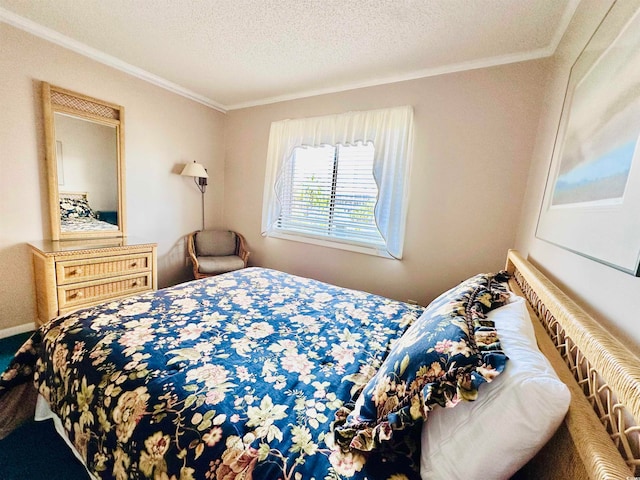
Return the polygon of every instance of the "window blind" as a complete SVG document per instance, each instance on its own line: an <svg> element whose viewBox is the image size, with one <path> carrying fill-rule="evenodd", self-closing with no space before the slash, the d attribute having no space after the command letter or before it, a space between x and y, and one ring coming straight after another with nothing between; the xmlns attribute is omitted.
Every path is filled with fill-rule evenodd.
<svg viewBox="0 0 640 480"><path fill-rule="evenodd" d="M373 176L374 154L375 150L372 142L349 145L329 145L296 147L282 178L283 184L281 202L282 207L276 228L285 231L376 247L384 245L384 241L376 225L374 211L378 195L378 188Z"/></svg>
<svg viewBox="0 0 640 480"><path fill-rule="evenodd" d="M263 199L261 233L265 236L315 244L397 259L402 258L408 202L413 130L413 111L410 105L376 110L350 112L307 118L288 119L272 122L269 135ZM316 170L311 167L315 162L308 158L304 170L301 166L304 157L317 155L321 159ZM367 160L354 160L365 151ZM368 157L371 150L373 158Z"/></svg>

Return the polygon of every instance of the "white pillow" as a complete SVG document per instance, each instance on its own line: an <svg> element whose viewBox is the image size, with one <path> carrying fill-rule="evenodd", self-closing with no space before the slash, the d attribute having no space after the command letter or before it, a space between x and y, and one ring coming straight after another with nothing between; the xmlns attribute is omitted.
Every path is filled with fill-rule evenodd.
<svg viewBox="0 0 640 480"><path fill-rule="evenodd" d="M532 324L523 298L513 295L511 302L488 313L488 319L494 321L503 350L509 358L505 370L492 382L481 386L481 393L476 401L459 403L455 408L438 408L431 412L423 426L421 440L421 476L423 480L486 479L505 479L510 477L529 461L553 435L561 423L568 409L571 397L568 387L560 381L546 358L538 349Z"/></svg>

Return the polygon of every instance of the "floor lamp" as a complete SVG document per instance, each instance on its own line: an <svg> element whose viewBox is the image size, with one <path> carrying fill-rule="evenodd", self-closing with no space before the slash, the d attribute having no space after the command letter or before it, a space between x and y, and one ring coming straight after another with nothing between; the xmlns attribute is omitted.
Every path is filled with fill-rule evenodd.
<svg viewBox="0 0 640 480"><path fill-rule="evenodd" d="M204 194L206 190L208 174L205 168L201 164L195 162L191 163L187 163L183 169L181 173L182 176L188 176L193 177L194 181L201 193L202 197L202 231L205 227L205 223L204 219L205 217L204 210Z"/></svg>

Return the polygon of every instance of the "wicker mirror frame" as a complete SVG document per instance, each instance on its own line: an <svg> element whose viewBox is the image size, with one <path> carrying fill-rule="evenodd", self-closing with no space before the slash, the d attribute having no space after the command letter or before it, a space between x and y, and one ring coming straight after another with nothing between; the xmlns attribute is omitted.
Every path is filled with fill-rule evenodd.
<svg viewBox="0 0 640 480"><path fill-rule="evenodd" d="M42 82L42 89L45 139L45 149L51 231L51 240L86 239L126 236L125 181L124 142L124 107L58 87ZM79 119L115 128L116 143L116 156L117 202L117 230L105 231L65 232L61 228L59 197L58 166L55 125L55 113L59 113Z"/></svg>

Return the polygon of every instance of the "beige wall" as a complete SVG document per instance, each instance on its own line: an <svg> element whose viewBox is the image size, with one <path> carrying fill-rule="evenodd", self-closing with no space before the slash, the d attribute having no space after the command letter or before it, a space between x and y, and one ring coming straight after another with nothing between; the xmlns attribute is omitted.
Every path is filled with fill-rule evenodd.
<svg viewBox="0 0 640 480"><path fill-rule="evenodd" d="M175 174L181 164L195 160L209 168L210 186L206 196L207 226L213 226L221 223L224 180L224 114L156 87L0 22L0 102L2 109L0 126L0 330L31 323L35 320L35 305L31 262L26 242L50 237L49 231L40 93L40 82L43 81L125 106L126 189L128 232L130 236L142 237L158 243L159 285L164 286L189 279L189 269L185 264L184 235L201 227L200 193L190 179Z"/></svg>
<svg viewBox="0 0 640 480"><path fill-rule="evenodd" d="M535 61L416 80L233 111L228 114L225 171L225 223L246 235L252 255L249 263L274 268L403 300L410 299L425 303L447 288L475 273L502 268L507 250L514 242L546 78L546 61ZM262 199L268 136L271 122L283 119L404 105L415 107L415 139L408 221L403 261L399 261L278 239L264 238L260 235Z"/></svg>
<svg viewBox="0 0 640 480"><path fill-rule="evenodd" d="M640 308L640 279L606 266L550 244L535 237L536 225L552 154L565 91L571 66L610 6L611 1L583 0L558 50L544 104L523 207L521 226L518 232L516 247L575 299L607 329L624 339L631 349L640 355L640 330L638 326L638 312Z"/></svg>

